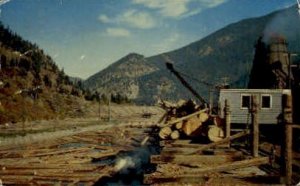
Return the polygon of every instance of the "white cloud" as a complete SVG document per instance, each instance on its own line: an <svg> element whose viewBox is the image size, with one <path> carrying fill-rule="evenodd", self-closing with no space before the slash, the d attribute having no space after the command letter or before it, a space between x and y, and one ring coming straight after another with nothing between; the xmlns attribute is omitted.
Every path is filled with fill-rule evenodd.
<svg viewBox="0 0 300 186"><path fill-rule="evenodd" d="M122 24L120 25L129 26L135 28L144 29L148 29L152 28L156 26L156 22L152 16L149 13L140 11L134 9L130 9L121 14L116 17L112 18L109 18L107 15L101 14L98 19L103 23Z"/></svg>
<svg viewBox="0 0 300 186"><path fill-rule="evenodd" d="M105 23L109 23L113 21L105 15L103 14L101 15L100 15L98 19L102 22Z"/></svg>
<svg viewBox="0 0 300 186"><path fill-rule="evenodd" d="M80 58L81 61L85 59L86 56L85 55L81 55Z"/></svg>
<svg viewBox="0 0 300 186"><path fill-rule="evenodd" d="M227 2L229 0L195 0L195 4L196 3L199 5L197 6L196 6L192 9L186 14L182 17L188 17L198 14L204 10L204 9L217 7L218 6L222 4Z"/></svg>
<svg viewBox="0 0 300 186"><path fill-rule="evenodd" d="M224 3L229 0L132 0L133 5L134 4L139 4L151 9L155 9L159 11L162 16L175 18L179 18L188 17L199 13L203 10L208 8L212 8L220 5Z"/></svg>
<svg viewBox="0 0 300 186"><path fill-rule="evenodd" d="M127 11L122 15L118 18L120 22L126 23L133 27L143 29L149 29L155 27L156 23L154 19L152 18L150 14L132 9Z"/></svg>
<svg viewBox="0 0 300 186"><path fill-rule="evenodd" d="M200 3L204 5L204 7L211 8L218 6L228 1L229 0L198 0Z"/></svg>
<svg viewBox="0 0 300 186"><path fill-rule="evenodd" d="M128 37L130 36L130 32L128 30L121 28L107 28L106 30L106 34L110 36L117 37Z"/></svg>
<svg viewBox="0 0 300 186"><path fill-rule="evenodd" d="M146 0L133 0L134 5L135 4L139 4L143 5L148 8L155 9L159 9L160 13L164 16L169 17L177 17L182 15L188 11L188 3L192 0L150 0L152 1Z"/></svg>

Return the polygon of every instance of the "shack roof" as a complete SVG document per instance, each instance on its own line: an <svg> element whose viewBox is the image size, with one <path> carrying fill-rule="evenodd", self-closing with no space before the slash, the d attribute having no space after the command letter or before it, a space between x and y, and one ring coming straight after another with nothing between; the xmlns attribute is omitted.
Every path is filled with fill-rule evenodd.
<svg viewBox="0 0 300 186"><path fill-rule="evenodd" d="M220 92L230 92L234 93L232 92L239 93L237 92L244 93L251 93L249 92L254 93L275 93L290 94L291 92L291 90L289 89L220 89Z"/></svg>

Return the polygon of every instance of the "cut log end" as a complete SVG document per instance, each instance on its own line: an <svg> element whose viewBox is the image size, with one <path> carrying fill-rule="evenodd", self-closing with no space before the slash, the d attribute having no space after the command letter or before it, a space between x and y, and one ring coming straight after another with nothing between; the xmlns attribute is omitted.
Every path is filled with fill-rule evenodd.
<svg viewBox="0 0 300 186"><path fill-rule="evenodd" d="M224 137L224 133L223 129L217 126L213 125L209 127L208 132L208 137L210 141L215 142L221 141Z"/></svg>
<svg viewBox="0 0 300 186"><path fill-rule="evenodd" d="M209 118L209 114L205 113L205 112L199 114L199 119L201 123L202 123L206 122Z"/></svg>
<svg viewBox="0 0 300 186"><path fill-rule="evenodd" d="M171 135L172 131L170 127L164 127L160 129L159 136L161 139L166 139Z"/></svg>
<svg viewBox="0 0 300 186"><path fill-rule="evenodd" d="M183 122L179 122L175 124L175 128L179 130L182 129L183 125Z"/></svg>
<svg viewBox="0 0 300 186"><path fill-rule="evenodd" d="M193 117L195 118L190 118L190 119L183 123L182 129L184 133L188 136L195 135L201 135L199 134L195 134L196 131L199 131L200 127L201 129L202 123L199 119L198 117Z"/></svg>
<svg viewBox="0 0 300 186"><path fill-rule="evenodd" d="M178 130L174 130L170 135L171 139L175 140L178 139L179 139L180 135L179 131Z"/></svg>

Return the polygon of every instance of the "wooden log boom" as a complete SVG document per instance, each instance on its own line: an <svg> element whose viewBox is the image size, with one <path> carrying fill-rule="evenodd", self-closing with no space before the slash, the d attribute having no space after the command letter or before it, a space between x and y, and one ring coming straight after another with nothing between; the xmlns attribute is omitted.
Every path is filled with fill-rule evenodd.
<svg viewBox="0 0 300 186"><path fill-rule="evenodd" d="M200 114L208 111L208 109L203 109L201 110L186 116L173 120L165 124L168 125L172 125L176 123L180 122L184 120L186 120L192 117L196 116Z"/></svg>
<svg viewBox="0 0 300 186"><path fill-rule="evenodd" d="M233 135L229 137L227 137L222 140L212 143L211 143L207 145L203 146L194 153L200 153L204 150L214 147L218 145L227 143L231 141L245 136L249 134L249 131L247 130L242 132L241 132Z"/></svg>

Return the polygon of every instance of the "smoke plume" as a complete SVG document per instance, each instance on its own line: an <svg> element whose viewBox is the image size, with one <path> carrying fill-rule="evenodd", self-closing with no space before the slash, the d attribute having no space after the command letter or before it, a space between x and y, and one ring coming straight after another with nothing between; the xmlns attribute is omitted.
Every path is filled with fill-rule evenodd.
<svg viewBox="0 0 300 186"><path fill-rule="evenodd" d="M116 162L114 169L118 172L122 170L122 171L126 171L130 168L134 168L136 165L136 164L133 159L134 158L129 157L125 157L123 158L119 158Z"/></svg>
<svg viewBox="0 0 300 186"><path fill-rule="evenodd" d="M272 20L266 25L264 32L264 36L263 40L265 43L269 43L271 37L275 35L277 35L285 37L288 41L292 41L296 39L298 37L299 39L300 33L300 15L299 17L297 6L293 6L287 9L276 13Z"/></svg>

